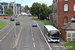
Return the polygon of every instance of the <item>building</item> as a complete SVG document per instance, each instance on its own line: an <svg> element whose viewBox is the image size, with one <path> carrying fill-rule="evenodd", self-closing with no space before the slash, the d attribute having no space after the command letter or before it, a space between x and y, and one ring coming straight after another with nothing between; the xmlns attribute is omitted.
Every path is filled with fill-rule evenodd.
<svg viewBox="0 0 75 50"><path fill-rule="evenodd" d="M21 6L21 12L25 12L24 7L25 6Z"/></svg>
<svg viewBox="0 0 75 50"><path fill-rule="evenodd" d="M7 8L11 7L13 10L14 13L14 2L7 3L5 2L1 2L0 5L0 15L6 15L6 13L5 13L7 9ZM21 4L15 4L15 11L16 9L15 13L16 15L20 15L21 13Z"/></svg>
<svg viewBox="0 0 75 50"><path fill-rule="evenodd" d="M65 27L64 25L61 29L61 37L66 41L75 41L75 18L72 18L70 23L68 23Z"/></svg>
<svg viewBox="0 0 75 50"><path fill-rule="evenodd" d="M0 4L0 15L5 15L5 10L6 12L7 8L9 8L9 4L5 2L1 3Z"/></svg>
<svg viewBox="0 0 75 50"><path fill-rule="evenodd" d="M53 15L49 17L54 21L51 21L51 23L61 31L61 27L66 25L71 21L69 20L73 17L75 17L75 0L53 0Z"/></svg>

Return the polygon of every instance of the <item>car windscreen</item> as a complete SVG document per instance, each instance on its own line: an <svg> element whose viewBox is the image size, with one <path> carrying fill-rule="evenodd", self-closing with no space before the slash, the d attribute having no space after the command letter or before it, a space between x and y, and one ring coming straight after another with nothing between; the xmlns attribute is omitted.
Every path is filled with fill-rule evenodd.
<svg viewBox="0 0 75 50"><path fill-rule="evenodd" d="M36 25L34 22L33 25Z"/></svg>

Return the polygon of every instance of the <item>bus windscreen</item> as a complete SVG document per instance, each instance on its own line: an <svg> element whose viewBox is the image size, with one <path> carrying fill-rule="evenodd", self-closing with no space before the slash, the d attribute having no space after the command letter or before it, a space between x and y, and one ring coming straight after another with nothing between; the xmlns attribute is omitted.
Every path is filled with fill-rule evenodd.
<svg viewBox="0 0 75 50"><path fill-rule="evenodd" d="M59 31L50 31L49 34L50 38L59 38Z"/></svg>

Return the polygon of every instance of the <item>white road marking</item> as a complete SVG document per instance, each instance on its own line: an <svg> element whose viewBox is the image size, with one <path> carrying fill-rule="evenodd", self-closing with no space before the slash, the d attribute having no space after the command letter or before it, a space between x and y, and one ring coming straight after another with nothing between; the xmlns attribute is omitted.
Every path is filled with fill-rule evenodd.
<svg viewBox="0 0 75 50"><path fill-rule="evenodd" d="M41 48L41 50L46 50L43 48Z"/></svg>
<svg viewBox="0 0 75 50"><path fill-rule="evenodd" d="M0 40L1 43L3 41L1 40Z"/></svg>
<svg viewBox="0 0 75 50"><path fill-rule="evenodd" d="M10 33L5 34L8 35Z"/></svg>
<svg viewBox="0 0 75 50"><path fill-rule="evenodd" d="M6 36L3 37L3 38L4 39Z"/></svg>
<svg viewBox="0 0 75 50"><path fill-rule="evenodd" d="M34 41L34 38L31 39Z"/></svg>
<svg viewBox="0 0 75 50"><path fill-rule="evenodd" d="M52 48L51 48L49 43L47 41L43 34L43 33L40 28L38 24L34 21L32 22L35 22L37 24L40 31L46 42L50 50L52 50Z"/></svg>
<svg viewBox="0 0 75 50"><path fill-rule="evenodd" d="M35 49L35 43L33 41L33 46Z"/></svg>
<svg viewBox="0 0 75 50"><path fill-rule="evenodd" d="M13 48L16 48L18 44L21 33L21 32L23 28L22 26L21 29L18 35L14 45Z"/></svg>
<svg viewBox="0 0 75 50"><path fill-rule="evenodd" d="M33 33L32 36L33 38Z"/></svg>
<svg viewBox="0 0 75 50"><path fill-rule="evenodd" d="M29 50L29 48L25 48L25 50Z"/></svg>
<svg viewBox="0 0 75 50"><path fill-rule="evenodd" d="M23 25L22 21L21 24Z"/></svg>

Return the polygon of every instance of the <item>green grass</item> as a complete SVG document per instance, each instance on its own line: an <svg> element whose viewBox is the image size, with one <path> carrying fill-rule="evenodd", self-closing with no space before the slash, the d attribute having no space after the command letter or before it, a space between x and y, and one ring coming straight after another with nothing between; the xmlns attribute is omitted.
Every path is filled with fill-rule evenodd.
<svg viewBox="0 0 75 50"><path fill-rule="evenodd" d="M69 42L65 44L63 44L67 49L68 50L75 50L75 41L73 42Z"/></svg>
<svg viewBox="0 0 75 50"><path fill-rule="evenodd" d="M29 17L23 16L19 16L21 17L17 17L20 18L27 19Z"/></svg>
<svg viewBox="0 0 75 50"><path fill-rule="evenodd" d="M3 21L0 20L0 30L6 26L7 24L7 22Z"/></svg>
<svg viewBox="0 0 75 50"><path fill-rule="evenodd" d="M46 21L38 19L32 19L35 20L39 21L45 24L46 25L50 25L52 24L48 21Z"/></svg>

